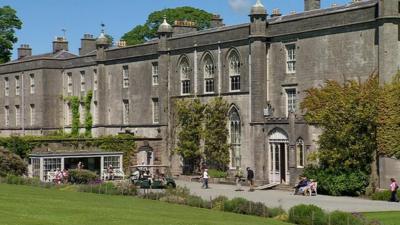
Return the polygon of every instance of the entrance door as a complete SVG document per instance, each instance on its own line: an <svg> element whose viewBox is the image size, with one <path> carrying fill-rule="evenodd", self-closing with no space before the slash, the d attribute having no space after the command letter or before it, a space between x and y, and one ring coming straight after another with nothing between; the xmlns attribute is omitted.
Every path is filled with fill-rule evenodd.
<svg viewBox="0 0 400 225"><path fill-rule="evenodd" d="M269 153L270 177L270 182L273 183L286 183L287 163L287 159L286 155L287 147L286 149L287 144L285 143L270 143Z"/></svg>
<svg viewBox="0 0 400 225"><path fill-rule="evenodd" d="M270 133L268 142L269 142L268 156L269 180L270 183L287 183L288 181L288 140L287 136L284 131L279 129L275 129Z"/></svg>

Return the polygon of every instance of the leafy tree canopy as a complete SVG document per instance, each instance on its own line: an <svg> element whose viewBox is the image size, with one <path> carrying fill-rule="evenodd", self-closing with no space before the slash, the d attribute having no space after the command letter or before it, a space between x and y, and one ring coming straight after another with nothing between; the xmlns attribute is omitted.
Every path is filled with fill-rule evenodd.
<svg viewBox="0 0 400 225"><path fill-rule="evenodd" d="M200 9L195 8L191 7L178 7L176 8L170 8L154 12L149 15L147 20L145 24L136 26L130 31L124 34L121 39L125 40L128 45L133 45L142 43L150 39L157 37L157 30L159 26L163 21L163 17L166 16L168 23L172 25L176 20L187 20L196 22L198 30L206 29L210 27L210 22L212 18L212 14Z"/></svg>
<svg viewBox="0 0 400 225"><path fill-rule="evenodd" d="M306 97L301 105L302 109L306 110L305 118L308 122L318 124L316 125L322 129L322 133L319 138L319 146L318 157L321 167L326 169L343 170L351 171L358 170L370 173L370 165L373 160L373 154L377 147L376 135L378 111L378 98L380 90L377 75L373 75L368 80L363 83L353 81L349 81L342 85L335 81L327 81L323 88L312 88L306 91Z"/></svg>
<svg viewBox="0 0 400 225"><path fill-rule="evenodd" d="M0 7L0 63L4 63L9 61L11 57L11 51L13 48L13 44L17 42L17 38L15 35L15 30L17 29L21 29L22 23L18 17L17 18L16 12L15 10L8 6L3 6L5 7Z"/></svg>

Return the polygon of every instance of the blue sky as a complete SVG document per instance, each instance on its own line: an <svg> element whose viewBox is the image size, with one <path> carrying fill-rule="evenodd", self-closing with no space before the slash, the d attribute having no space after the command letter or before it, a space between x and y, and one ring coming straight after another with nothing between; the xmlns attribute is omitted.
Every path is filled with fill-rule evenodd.
<svg viewBox="0 0 400 225"><path fill-rule="evenodd" d="M66 35L69 42L69 48L71 52L77 53L80 45L80 39L84 33L89 33L98 36L101 22L106 23L106 32L114 37L114 40L118 40L124 33L130 30L136 25L144 23L149 13L166 8L171 8L179 6L190 6L200 8L210 12L220 14L223 18L225 24L230 25L243 23L247 23L249 19L247 15L251 6L257 0L115 0L113 1L107 0L5 0L0 0L0 6L9 5L17 10L17 15L23 21L23 26L21 30L17 31L18 41L14 47L14 51L13 58L17 57L15 53L17 48L21 44L29 44L33 50L33 54L39 54L51 51L51 43L55 36L63 36L62 29L66 29ZM283 14L287 14L294 9L297 13L303 11L303 0L261 0L269 13L275 8L279 8ZM339 5L348 3L352 0L322 0L322 7L325 8L334 3Z"/></svg>

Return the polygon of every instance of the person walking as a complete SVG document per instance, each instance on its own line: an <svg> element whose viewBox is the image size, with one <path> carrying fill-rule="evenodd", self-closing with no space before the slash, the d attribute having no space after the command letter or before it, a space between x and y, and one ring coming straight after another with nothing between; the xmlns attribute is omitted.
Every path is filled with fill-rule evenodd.
<svg viewBox="0 0 400 225"><path fill-rule="evenodd" d="M243 173L241 168L239 167L237 167L236 170L235 178L236 182L236 190L234 191L243 191L241 184L243 176Z"/></svg>
<svg viewBox="0 0 400 225"><path fill-rule="evenodd" d="M399 187L399 186L394 178L391 178L390 181L391 181L390 188L391 193L391 197L389 201L394 202L399 202L399 200L397 198L397 191Z"/></svg>
<svg viewBox="0 0 400 225"><path fill-rule="evenodd" d="M253 184L254 186L254 171L249 167L246 168L247 172L247 179L249 183L250 188L249 191L254 191Z"/></svg>
<svg viewBox="0 0 400 225"><path fill-rule="evenodd" d="M208 169L204 169L203 176L203 183L202 188L208 189L209 188L208 183L209 176L208 173Z"/></svg>

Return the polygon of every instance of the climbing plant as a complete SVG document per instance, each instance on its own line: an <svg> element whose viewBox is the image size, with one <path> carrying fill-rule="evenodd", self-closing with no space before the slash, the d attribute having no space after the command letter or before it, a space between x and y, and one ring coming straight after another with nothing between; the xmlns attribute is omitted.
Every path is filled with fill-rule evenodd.
<svg viewBox="0 0 400 225"><path fill-rule="evenodd" d="M72 113L72 122L71 135L74 136L79 136L80 120L79 106L80 102L78 97L76 96L70 96L69 99L71 107Z"/></svg>
<svg viewBox="0 0 400 225"><path fill-rule="evenodd" d="M212 99L205 107L204 116L204 129L203 133L204 145L204 156L207 163L209 167L217 170L226 171L229 163L229 150L230 146L227 141L228 135L229 133L227 127L227 113L229 109L228 103L220 97Z"/></svg>
<svg viewBox="0 0 400 225"><path fill-rule="evenodd" d="M85 124L84 122L85 130L85 136L90 137L93 124L93 118L91 112L91 102L93 97L93 93L90 89L90 92L89 90L84 98L85 116Z"/></svg>
<svg viewBox="0 0 400 225"><path fill-rule="evenodd" d="M177 122L176 120L178 131L178 140L177 145L175 151L182 156L185 165L184 172L187 173L192 173L199 169L199 165L201 161L202 155L200 146L200 142L202 137L202 127L203 115L204 107L198 99L192 100L178 100L175 105Z"/></svg>

